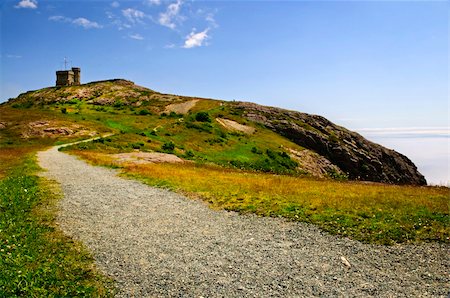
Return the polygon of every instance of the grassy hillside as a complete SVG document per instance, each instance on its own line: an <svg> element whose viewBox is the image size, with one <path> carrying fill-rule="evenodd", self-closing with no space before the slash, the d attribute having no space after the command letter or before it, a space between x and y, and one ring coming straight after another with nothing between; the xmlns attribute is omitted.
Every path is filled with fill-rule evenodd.
<svg viewBox="0 0 450 298"><path fill-rule="evenodd" d="M38 107L4 104L0 106L0 267L0 297L113 297L113 288L111 281L101 275L94 267L92 257L83 245L64 235L57 227L55 222L59 192L52 183L36 175L41 170L36 164L34 155L38 151L59 143L75 141L88 137L88 131L107 131L95 122L84 122L80 125L78 120L58 111ZM60 131L52 129L66 128ZM48 125L41 124L48 121Z"/></svg>
<svg viewBox="0 0 450 298"><path fill-rule="evenodd" d="M214 208L256 213L265 216L280 216L299 221L315 223L327 231L367 242L388 244L413 241L449 242L449 189L436 187L396 186L374 183L350 182L344 172L325 157L303 147L260 124L243 117L243 110L236 107L235 103L215 100L163 94L135 85L128 81L116 80L69 87L49 88L27 93L1 107L0 156L5 165L3 172L21 161L26 154L52 144L109 134L95 141L70 146L63 149L97 164L122 168L123 172L152 185L170 188L204 200ZM176 164L152 163L141 160L119 161L117 153L146 153L159 152L177 156L185 162ZM319 128L313 128L297 119L295 124L313 132ZM270 120L277 125L285 120Z"/></svg>

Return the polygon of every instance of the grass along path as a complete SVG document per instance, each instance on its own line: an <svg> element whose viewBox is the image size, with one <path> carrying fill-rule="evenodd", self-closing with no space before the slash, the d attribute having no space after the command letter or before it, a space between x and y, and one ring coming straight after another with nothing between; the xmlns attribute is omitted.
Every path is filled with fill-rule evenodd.
<svg viewBox="0 0 450 298"><path fill-rule="evenodd" d="M321 232L316 226L275 218L240 215L234 212L217 211L207 207L203 202L191 200L167 190L154 188L134 180L117 177L117 171L90 165L79 159L53 149L38 154L40 164L49 171L45 174L59 182L64 195L61 205L60 223L64 230L85 243L93 253L99 268L117 281L118 297L177 297L181 296L198 297L258 297L275 296L279 297L318 296L398 296L417 297L421 295L437 296L447 294L448 266L444 259L448 252L447 246L440 243L386 246L370 245ZM172 172L178 172L176 168L172 168Z"/></svg>
<svg viewBox="0 0 450 298"><path fill-rule="evenodd" d="M107 287L110 282L97 272L93 266L93 259L83 246L64 235L55 224L57 198L48 181L38 177L34 174L38 169L33 160L28 158L10 171L7 177L0 180L0 297L107 297L112 296L111 287Z"/></svg>
<svg viewBox="0 0 450 298"><path fill-rule="evenodd" d="M449 201L450 189L442 187L427 187L399 186L369 183L345 182L247 172L208 166L198 166L194 164L175 165L171 164L125 164L122 171L153 186L165 187L188 194L192 197L201 199L209 203L212 208L237 211L243 213L254 213L265 216L281 216L297 221L312 223L333 234L338 234L369 243L390 244L406 242L427 241L449 242L450 233L449 214ZM95 164L118 166L108 155L84 151L72 151L76 154Z"/></svg>

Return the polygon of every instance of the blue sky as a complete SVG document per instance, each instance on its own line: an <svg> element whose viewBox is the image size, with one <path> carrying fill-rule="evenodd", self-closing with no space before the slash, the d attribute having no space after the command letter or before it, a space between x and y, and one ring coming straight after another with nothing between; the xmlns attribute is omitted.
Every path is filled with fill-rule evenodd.
<svg viewBox="0 0 450 298"><path fill-rule="evenodd" d="M447 139L439 142L441 156L449 155L448 48L448 1L190 1L186 0L86 1L5 0L1 2L1 44L0 101L4 101L22 92L55 85L55 70L63 68L63 60L66 55L73 65L82 68L82 82L115 78L124 78L161 92L230 100L246 100L325 116L336 123L355 130L394 149L405 149L413 160L419 160L404 142L392 142L393 137L421 139L423 144L416 153L426 154L431 138ZM448 157L439 162L448 165ZM428 152L436 152L430 147Z"/></svg>

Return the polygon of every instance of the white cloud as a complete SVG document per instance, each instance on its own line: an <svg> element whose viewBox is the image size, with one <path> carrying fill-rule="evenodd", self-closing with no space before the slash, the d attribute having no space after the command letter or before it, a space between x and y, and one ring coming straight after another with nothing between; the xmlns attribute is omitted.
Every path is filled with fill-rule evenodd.
<svg viewBox="0 0 450 298"><path fill-rule="evenodd" d="M132 39L139 40L144 40L144 36L143 38L140 34L131 34L128 36Z"/></svg>
<svg viewBox="0 0 450 298"><path fill-rule="evenodd" d="M15 59L19 59L23 57L21 55L7 54L6 53L6 58Z"/></svg>
<svg viewBox="0 0 450 298"><path fill-rule="evenodd" d="M129 8L122 10L122 13L125 18L132 23L141 23L142 21L146 16L143 12L135 9Z"/></svg>
<svg viewBox="0 0 450 298"><path fill-rule="evenodd" d="M212 13L208 13L205 18L205 20L212 26L210 27L217 28L218 26L218 25L214 17L214 14Z"/></svg>
<svg viewBox="0 0 450 298"><path fill-rule="evenodd" d="M209 38L208 34L209 28L208 28L203 31L198 33L195 33L195 29L187 36L185 42L183 46L183 48L188 48L199 47L204 45L206 40Z"/></svg>
<svg viewBox="0 0 450 298"><path fill-rule="evenodd" d="M50 16L47 20L58 22L71 23L77 26L83 27L85 29L93 29L91 28L99 29L103 27L96 22L92 21L91 21L85 18L81 17L74 19L58 15L56 16Z"/></svg>
<svg viewBox="0 0 450 298"><path fill-rule="evenodd" d="M159 5L161 4L161 0L147 0L146 2L150 5Z"/></svg>
<svg viewBox="0 0 450 298"><path fill-rule="evenodd" d="M80 17L80 18L75 19L71 22L74 24L78 26L80 26L86 29L97 28L101 28L103 27L96 22L92 21L91 21L85 18Z"/></svg>
<svg viewBox="0 0 450 298"><path fill-rule="evenodd" d="M62 16L59 15L55 16L51 16L47 19L51 21L62 22L69 22L73 21L69 18Z"/></svg>
<svg viewBox="0 0 450 298"><path fill-rule="evenodd" d="M21 8L36 9L38 7L38 3L37 0L22 0L14 7L17 8Z"/></svg>
<svg viewBox="0 0 450 298"><path fill-rule="evenodd" d="M120 5L121 4L117 1L115 1L111 3L111 7L116 8L118 8Z"/></svg>
<svg viewBox="0 0 450 298"><path fill-rule="evenodd" d="M167 7L166 12L160 13L158 21L160 25L162 25L167 27L171 29L175 29L176 26L175 21L179 16L179 14L183 2L180 0L176 1L178 2L172 3Z"/></svg>
<svg viewBox="0 0 450 298"><path fill-rule="evenodd" d="M167 49L172 49L176 47L176 45L174 44L168 44L163 47Z"/></svg>

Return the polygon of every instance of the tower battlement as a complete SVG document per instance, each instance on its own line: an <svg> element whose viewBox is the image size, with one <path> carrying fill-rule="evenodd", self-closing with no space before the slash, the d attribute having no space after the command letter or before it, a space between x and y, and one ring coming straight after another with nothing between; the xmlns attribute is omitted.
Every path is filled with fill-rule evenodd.
<svg viewBox="0 0 450 298"><path fill-rule="evenodd" d="M56 86L66 86L79 85L81 84L80 75L81 69L78 67L72 67L72 69L70 70L62 70L56 71Z"/></svg>

